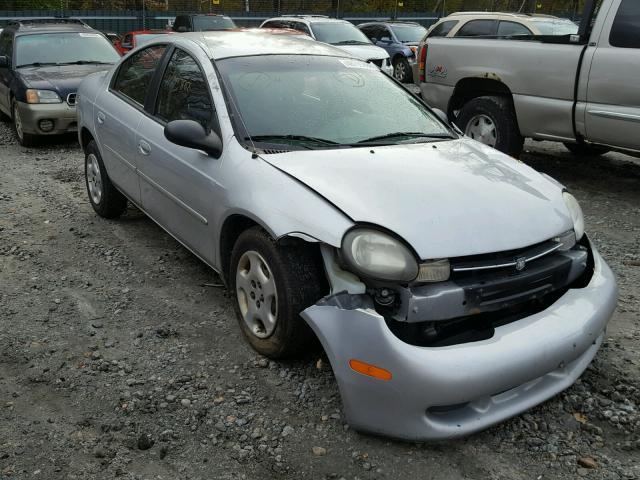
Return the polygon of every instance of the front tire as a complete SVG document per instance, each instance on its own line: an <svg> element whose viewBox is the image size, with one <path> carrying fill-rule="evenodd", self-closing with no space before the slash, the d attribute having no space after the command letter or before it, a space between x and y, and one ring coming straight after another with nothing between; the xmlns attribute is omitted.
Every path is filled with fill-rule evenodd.
<svg viewBox="0 0 640 480"><path fill-rule="evenodd" d="M253 349L263 355L274 359L299 356L307 351L314 345L315 335L299 314L318 300L326 293L326 284L320 254L302 241L291 240L287 245L279 245L261 228L253 227L240 234L232 251L229 274L230 290L235 296L235 308L239 325L244 336Z"/></svg>
<svg viewBox="0 0 640 480"><path fill-rule="evenodd" d="M14 99L12 102L12 118L13 128L19 143L25 147L32 147L37 145L38 141L38 136L24 132L23 124L21 116L19 110L18 106L18 102Z"/></svg>
<svg viewBox="0 0 640 480"><path fill-rule="evenodd" d="M413 76L410 64L405 57L400 57L394 62L394 67L393 74L395 79L403 83L411 83L413 80Z"/></svg>
<svg viewBox="0 0 640 480"><path fill-rule="evenodd" d="M510 101L506 97L492 96L476 97L464 104L455 122L466 135L474 139L516 158L520 157L525 139L520 135L515 113Z"/></svg>
<svg viewBox="0 0 640 480"><path fill-rule="evenodd" d="M97 146L94 140L91 140L85 150L85 180L87 191L91 205L97 214L104 218L112 219L118 217L123 214L127 206L127 199L112 183L108 175Z"/></svg>
<svg viewBox="0 0 640 480"><path fill-rule="evenodd" d="M564 143L565 147L573 154L579 156L588 156L593 157L602 155L609 152L610 149L601 146L585 144L587 143Z"/></svg>

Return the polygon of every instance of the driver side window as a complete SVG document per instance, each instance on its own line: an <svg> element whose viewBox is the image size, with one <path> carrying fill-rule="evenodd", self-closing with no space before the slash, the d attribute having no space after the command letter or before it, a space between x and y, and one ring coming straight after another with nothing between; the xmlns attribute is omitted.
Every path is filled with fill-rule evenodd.
<svg viewBox="0 0 640 480"><path fill-rule="evenodd" d="M206 80L204 75L195 59L182 50L176 48L167 66L159 88L156 115L160 119L166 122L188 119L198 122L209 132L212 127L212 121L215 115Z"/></svg>

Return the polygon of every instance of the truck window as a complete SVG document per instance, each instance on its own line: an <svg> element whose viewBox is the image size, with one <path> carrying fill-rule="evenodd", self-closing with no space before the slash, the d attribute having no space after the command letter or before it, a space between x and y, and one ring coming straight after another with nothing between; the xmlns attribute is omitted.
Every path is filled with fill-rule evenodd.
<svg viewBox="0 0 640 480"><path fill-rule="evenodd" d="M623 0L621 3L613 23L610 35L609 42L613 47L628 48L640 48L640 2L637 0Z"/></svg>
<svg viewBox="0 0 640 480"><path fill-rule="evenodd" d="M466 37L487 36L491 36L496 35L497 25L497 21L493 20L471 20L460 28L456 34L456 37Z"/></svg>
<svg viewBox="0 0 640 480"><path fill-rule="evenodd" d="M456 20L451 20L449 21L445 21L435 26L433 30L429 33L428 37L443 37L447 36L452 29L459 22Z"/></svg>
<svg viewBox="0 0 640 480"><path fill-rule="evenodd" d="M532 32L528 28L521 24L516 22L506 21L500 21L498 26L497 35L502 36L513 36L532 35Z"/></svg>

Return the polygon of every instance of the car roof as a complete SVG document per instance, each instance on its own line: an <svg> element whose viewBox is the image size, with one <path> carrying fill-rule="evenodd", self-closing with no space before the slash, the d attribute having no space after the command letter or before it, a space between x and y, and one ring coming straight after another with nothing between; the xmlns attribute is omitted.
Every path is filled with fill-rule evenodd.
<svg viewBox="0 0 640 480"><path fill-rule="evenodd" d="M150 30L148 29L146 30L130 31L123 34L124 35L132 35L153 34L162 34L166 33L168 34L172 34L177 33L172 31L159 29L155 30Z"/></svg>
<svg viewBox="0 0 640 480"><path fill-rule="evenodd" d="M39 19L35 20L27 19L17 19L10 22L5 29L14 29L17 34L46 33L75 32L85 32L89 31L93 32L102 33L79 20L69 19L58 19L52 18L50 19Z"/></svg>
<svg viewBox="0 0 640 480"><path fill-rule="evenodd" d="M378 21L372 21L360 24L357 26L372 25L380 24L383 25L396 25L419 26L423 26L416 22L396 20L380 20Z"/></svg>
<svg viewBox="0 0 640 480"><path fill-rule="evenodd" d="M284 16L270 18L265 21L282 20L296 20L301 21L307 23L351 23L345 20L321 15L282 15Z"/></svg>
<svg viewBox="0 0 640 480"><path fill-rule="evenodd" d="M214 60L233 57L244 56L271 55L311 55L356 58L345 51L321 42L311 42L303 38L298 38L294 35L274 35L254 30L250 31L222 31L200 32L188 32L170 36L156 43L170 42L178 45L184 42L196 43Z"/></svg>
<svg viewBox="0 0 640 480"><path fill-rule="evenodd" d="M493 12L471 11L466 11L464 12L456 12L442 18L441 20L449 19L452 17L490 17L501 18L506 17L517 18L523 20L532 20L538 18L558 19L559 17L550 15L536 14L530 14L515 12Z"/></svg>

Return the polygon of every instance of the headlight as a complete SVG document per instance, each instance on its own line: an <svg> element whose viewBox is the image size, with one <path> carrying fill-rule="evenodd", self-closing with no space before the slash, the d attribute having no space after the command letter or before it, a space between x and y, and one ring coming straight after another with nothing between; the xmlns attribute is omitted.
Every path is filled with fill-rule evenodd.
<svg viewBox="0 0 640 480"><path fill-rule="evenodd" d="M342 243L342 254L344 259L354 271L364 276L382 280L399 281L413 281L418 274L418 264L412 252L400 241L385 233L371 229L359 228L350 231L344 237Z"/></svg>
<svg viewBox="0 0 640 480"><path fill-rule="evenodd" d="M27 103L31 104L46 103L61 103L61 98L55 91L45 90L28 89L26 92L26 97Z"/></svg>
<svg viewBox="0 0 640 480"><path fill-rule="evenodd" d="M571 194L565 191L563 194L563 198L564 200L573 222L576 240L580 240L584 234L584 220L583 213L579 204L575 197Z"/></svg>

